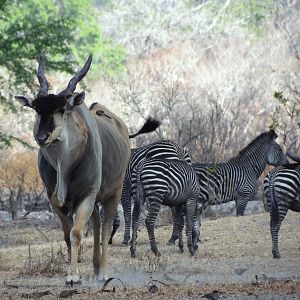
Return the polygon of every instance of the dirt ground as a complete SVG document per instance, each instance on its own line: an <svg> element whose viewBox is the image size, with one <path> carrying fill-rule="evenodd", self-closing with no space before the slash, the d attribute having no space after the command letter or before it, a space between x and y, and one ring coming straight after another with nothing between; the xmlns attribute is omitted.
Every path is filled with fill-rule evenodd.
<svg viewBox="0 0 300 300"><path fill-rule="evenodd" d="M91 280L92 237L86 237L83 242L80 267L82 286L65 287L65 282L67 269L66 252L62 232L57 221L36 221L22 220L11 222L0 221L0 299L60 299L64 298L79 299L242 299L300 299L300 214L289 212L280 231L280 241L281 259L275 261L271 255L271 237L269 231L269 213L240 217L227 217L214 220L206 220L202 221L200 248L194 257L189 256L186 246L184 254L180 254L177 246L167 246L166 243L171 233L171 226L164 226L156 228L156 236L161 256L156 258L151 252L145 227L141 229L138 237L137 258L131 258L129 248L121 245L123 231L121 227L110 249L109 275L113 278L104 288L104 283L96 283Z"/></svg>

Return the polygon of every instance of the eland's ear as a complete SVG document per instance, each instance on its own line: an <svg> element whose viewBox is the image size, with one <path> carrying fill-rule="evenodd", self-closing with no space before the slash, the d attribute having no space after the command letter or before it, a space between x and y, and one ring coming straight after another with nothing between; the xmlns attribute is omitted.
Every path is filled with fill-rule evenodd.
<svg viewBox="0 0 300 300"><path fill-rule="evenodd" d="M75 106L81 105L84 101L85 97L85 93L83 90L83 92L73 95L68 101L67 105L67 109L71 109Z"/></svg>
<svg viewBox="0 0 300 300"><path fill-rule="evenodd" d="M76 94L73 99L74 103L74 107L76 105L81 105L84 101L85 97L85 93L83 90L83 92Z"/></svg>
<svg viewBox="0 0 300 300"><path fill-rule="evenodd" d="M31 108L32 108L32 103L30 102L32 102L30 98L23 96L15 96L15 99L23 106L27 106Z"/></svg>

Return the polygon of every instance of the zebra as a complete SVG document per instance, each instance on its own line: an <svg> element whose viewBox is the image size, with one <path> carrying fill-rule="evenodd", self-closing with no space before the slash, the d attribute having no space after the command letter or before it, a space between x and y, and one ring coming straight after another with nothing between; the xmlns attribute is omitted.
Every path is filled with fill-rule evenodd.
<svg viewBox="0 0 300 300"><path fill-rule="evenodd" d="M268 173L264 179L264 192L270 214L270 229L272 240L272 252L273 258L277 259L281 258L278 243L278 235L281 224L285 217L289 209L300 213L300 201L299 197L300 193L300 157L290 153L288 149L287 156L293 159L296 163L287 164L283 166L276 167Z"/></svg>
<svg viewBox="0 0 300 300"><path fill-rule="evenodd" d="M133 171L139 162L150 157L160 159L181 160L185 160L189 164L191 164L191 160L188 154L185 149L180 147L177 143L169 140L162 141L158 141L142 147L131 149L131 155L130 160L127 167L122 191L121 202L123 209L125 225L124 238L122 244L127 245L130 239L130 235L131 219L132 215L131 212L132 202L131 198L132 194L132 188L131 184ZM115 232L112 232L110 242L112 242L112 239Z"/></svg>
<svg viewBox="0 0 300 300"><path fill-rule="evenodd" d="M212 164L194 163L192 165L198 177L200 185L200 194L202 206L199 210L200 215L208 205L224 203L235 200L236 204L236 216L244 216L245 208L249 200L253 197L258 185L257 180L268 164L274 166L283 165L286 161L286 157L280 145L274 140L278 137L273 129L262 133L257 137L253 141L240 151L238 155L223 163ZM175 227L169 243L174 243L176 239L176 229ZM199 216L199 226L201 225Z"/></svg>
<svg viewBox="0 0 300 300"><path fill-rule="evenodd" d="M200 243L200 229L201 223L200 216L205 209L209 203L219 203L218 199L220 199L220 186L222 185L223 179L222 175L216 171L217 169L215 164L207 163L192 163L192 167L196 173L199 183L200 187L199 200L197 204L196 211L193 217L193 236L195 236L195 240ZM171 237L168 242L168 245L174 245L178 237L178 229L173 219L174 226ZM173 213L173 217L175 214ZM172 213L173 209L172 207Z"/></svg>
<svg viewBox="0 0 300 300"><path fill-rule="evenodd" d="M155 255L160 256L155 238L154 229L155 221L160 209L160 205L173 206L176 208L176 219L179 237L179 248L182 253L183 251L182 231L184 223L182 209L184 205L187 231L188 243L187 243L190 254L193 256L197 248L196 243L193 239L192 229L193 225L193 217L198 199L200 190L198 179L191 165L184 161L180 161L148 158L140 162L136 167L132 175L132 179L134 187L134 203L132 227L132 235L130 251L132 257L136 257L136 241L142 207L145 200L148 207L148 213L145 221L150 241L151 249Z"/></svg>
<svg viewBox="0 0 300 300"><path fill-rule="evenodd" d="M201 191L206 200L206 204L217 204L224 203L235 200L236 204L236 216L244 216L245 208L248 202L254 195L258 184L257 182L259 177L265 169L267 165L278 166L287 162L286 157L280 145L275 140L278 136L272 128L269 132L264 132L254 139L253 141L240 151L238 155L225 162L214 165L203 166L203 164L195 163L192 165L199 178L202 187ZM210 192L212 188L215 194L210 198Z"/></svg>

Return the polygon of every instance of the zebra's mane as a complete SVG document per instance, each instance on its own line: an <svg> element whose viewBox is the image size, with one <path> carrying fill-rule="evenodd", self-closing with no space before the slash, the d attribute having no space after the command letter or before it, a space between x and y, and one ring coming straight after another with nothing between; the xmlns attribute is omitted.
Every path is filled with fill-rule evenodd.
<svg viewBox="0 0 300 300"><path fill-rule="evenodd" d="M258 148L256 147L261 146L262 142L262 141L266 140L270 142L277 137L277 136L274 130L269 130L271 131L261 133L258 137L257 137L244 148L241 150L240 150L238 155L234 157L229 160L230 161L243 158L248 155L253 153Z"/></svg>

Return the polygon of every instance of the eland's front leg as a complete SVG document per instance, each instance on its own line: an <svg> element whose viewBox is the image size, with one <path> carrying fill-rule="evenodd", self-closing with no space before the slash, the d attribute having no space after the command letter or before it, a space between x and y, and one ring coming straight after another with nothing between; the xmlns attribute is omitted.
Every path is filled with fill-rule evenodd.
<svg viewBox="0 0 300 300"><path fill-rule="evenodd" d="M64 239L67 246L68 252L68 261L70 264L71 258L71 246L70 233L73 226L73 222L72 218L67 215L68 213L67 209L64 208L66 207L59 208L61 207L55 207L57 206L53 205L52 206L53 211L57 214L61 222L63 229L64 235Z"/></svg>
<svg viewBox="0 0 300 300"><path fill-rule="evenodd" d="M96 277L96 281L99 274L101 258L100 238L100 233L101 223L99 211L97 206L95 205L92 215L93 221L93 231L94 241L93 254L93 258L94 276Z"/></svg>
<svg viewBox="0 0 300 300"><path fill-rule="evenodd" d="M76 284L81 283L78 267L78 252L79 250L84 228L90 217L93 211L94 207L95 199L95 195L91 195L91 196L83 200L77 209L74 218L74 224L70 234L71 246L71 260L70 264L66 284Z"/></svg>

